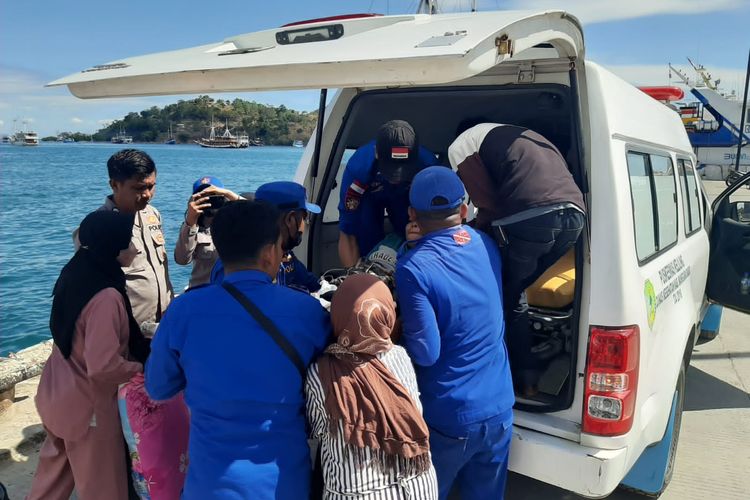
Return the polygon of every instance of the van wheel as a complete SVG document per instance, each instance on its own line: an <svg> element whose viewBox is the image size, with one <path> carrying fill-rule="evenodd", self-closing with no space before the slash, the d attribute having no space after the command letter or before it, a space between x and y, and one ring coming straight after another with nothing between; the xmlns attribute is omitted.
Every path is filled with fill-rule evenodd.
<svg viewBox="0 0 750 500"><path fill-rule="evenodd" d="M674 422L673 429L669 446L669 454L662 487L659 491L646 491L631 487L621 485L620 488L648 498L657 498L665 491L673 476L675 460L680 433L684 401L686 378L686 365L684 361L681 366L675 390ZM666 434L663 439L667 438Z"/></svg>

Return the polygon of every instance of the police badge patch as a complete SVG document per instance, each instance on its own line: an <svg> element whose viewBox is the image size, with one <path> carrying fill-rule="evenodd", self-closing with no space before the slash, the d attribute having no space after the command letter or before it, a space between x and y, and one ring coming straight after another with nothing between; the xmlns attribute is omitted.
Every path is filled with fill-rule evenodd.
<svg viewBox="0 0 750 500"><path fill-rule="evenodd" d="M348 193L345 199L345 206L346 210L351 211L353 211L357 209L359 205L360 201L359 197L357 196L353 196Z"/></svg>
<svg viewBox="0 0 750 500"><path fill-rule="evenodd" d="M471 235L465 230L461 229L452 235L455 242L460 246L468 244L471 240Z"/></svg>

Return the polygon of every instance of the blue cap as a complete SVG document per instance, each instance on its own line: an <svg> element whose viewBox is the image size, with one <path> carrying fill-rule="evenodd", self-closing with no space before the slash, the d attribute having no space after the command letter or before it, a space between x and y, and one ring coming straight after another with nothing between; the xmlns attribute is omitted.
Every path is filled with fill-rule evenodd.
<svg viewBox="0 0 750 500"><path fill-rule="evenodd" d="M321 212L321 208L315 204L307 202L306 189L301 185L295 182L285 181L277 181L264 184L257 189L255 193L255 200L268 202L274 204L281 210L292 210L303 209L316 214Z"/></svg>
<svg viewBox="0 0 750 500"><path fill-rule="evenodd" d="M217 177L211 176L203 176L195 181L193 185L193 194L194 194L210 186L221 188L225 188L223 184Z"/></svg>
<svg viewBox="0 0 750 500"><path fill-rule="evenodd" d="M424 212L445 210L458 207L464 200L465 187L456 173L448 167L440 166L432 166L422 170L414 177L409 194L410 205L417 211Z"/></svg>

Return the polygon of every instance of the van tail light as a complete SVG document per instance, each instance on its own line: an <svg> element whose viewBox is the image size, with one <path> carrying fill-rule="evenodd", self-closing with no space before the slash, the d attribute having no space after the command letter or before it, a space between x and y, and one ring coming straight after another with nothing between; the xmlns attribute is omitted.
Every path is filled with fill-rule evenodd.
<svg viewBox="0 0 750 500"><path fill-rule="evenodd" d="M639 329L637 325L621 327L608 327L592 326L589 341L588 354L585 379L583 426L584 433L606 436L622 435L628 432L632 427L638 380L639 358Z"/></svg>

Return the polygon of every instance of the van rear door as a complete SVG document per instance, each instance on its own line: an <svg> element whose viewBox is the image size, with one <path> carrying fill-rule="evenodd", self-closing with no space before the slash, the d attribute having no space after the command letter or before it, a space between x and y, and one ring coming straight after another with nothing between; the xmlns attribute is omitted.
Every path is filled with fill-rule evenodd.
<svg viewBox="0 0 750 500"><path fill-rule="evenodd" d="M49 86L66 85L74 95L84 98L327 88L366 88L390 86L410 86L447 83L469 78L536 46L551 47L557 51L557 58L583 58L583 36L579 22L567 13L558 11L539 12L507 11L440 15L368 16L352 19L332 18L230 37L221 42L197 47L124 59L93 67L50 83Z"/></svg>
<svg viewBox="0 0 750 500"><path fill-rule="evenodd" d="M707 285L707 295L710 300L741 312L750 313L750 189L750 171L720 194L713 203L713 221L710 232L710 255Z"/></svg>

